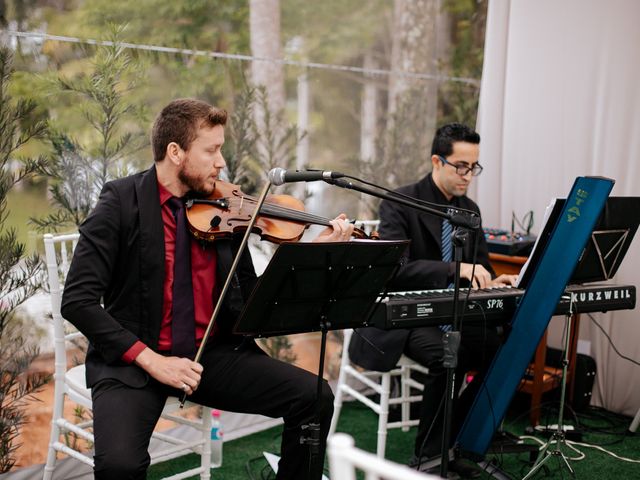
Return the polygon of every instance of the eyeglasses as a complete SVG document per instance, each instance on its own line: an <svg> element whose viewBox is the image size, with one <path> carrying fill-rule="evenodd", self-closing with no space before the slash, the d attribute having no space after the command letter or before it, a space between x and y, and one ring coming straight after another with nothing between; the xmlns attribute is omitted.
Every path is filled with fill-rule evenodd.
<svg viewBox="0 0 640 480"><path fill-rule="evenodd" d="M470 166L466 163L454 164L448 161L444 156L438 155L443 164L447 164L455 168L458 175L462 176L466 176L470 171L473 176L477 176L482 172L483 168L478 162Z"/></svg>

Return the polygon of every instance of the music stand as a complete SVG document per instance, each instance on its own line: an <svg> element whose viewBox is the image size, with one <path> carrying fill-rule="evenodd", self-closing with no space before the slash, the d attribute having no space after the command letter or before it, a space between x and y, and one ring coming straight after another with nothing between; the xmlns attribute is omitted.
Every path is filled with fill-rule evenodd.
<svg viewBox="0 0 640 480"><path fill-rule="evenodd" d="M409 241L354 241L350 242L320 243L284 243L279 246L253 291L234 327L234 333L251 336L262 337L338 329L365 327L376 305L376 300L384 290L385 285L395 273Z"/></svg>
<svg viewBox="0 0 640 480"><path fill-rule="evenodd" d="M317 384L317 397L321 397L327 330L364 327L379 303L375 303L388 281L395 275L400 264L400 259L410 241L356 241L349 242L323 243L284 243L279 246L265 271L259 280L234 327L233 333L261 337L316 331L321 330L321 345ZM306 434L301 436L300 442L309 445L311 465L318 459L320 440L320 424L312 422L301 427Z"/></svg>
<svg viewBox="0 0 640 480"><path fill-rule="evenodd" d="M572 285L609 280L615 275L631 243L640 223L640 197L609 197L606 202L587 243L567 284ZM564 206L566 199L558 198L548 208L549 214L527 263L521 272L518 284L518 288L526 289L535 269L540 260L549 241L551 234Z"/></svg>
<svg viewBox="0 0 640 480"><path fill-rule="evenodd" d="M609 280L616 274L640 224L640 197L609 197L605 205L598 221L571 277L569 284L578 284Z"/></svg>

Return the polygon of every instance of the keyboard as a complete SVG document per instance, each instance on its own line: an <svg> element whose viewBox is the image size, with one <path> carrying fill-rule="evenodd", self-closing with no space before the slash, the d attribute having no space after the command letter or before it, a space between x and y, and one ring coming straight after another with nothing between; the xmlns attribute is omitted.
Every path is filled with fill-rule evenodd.
<svg viewBox="0 0 640 480"><path fill-rule="evenodd" d="M367 325L384 329L405 328L451 324L453 320L453 289L392 292L380 298ZM464 324L470 322L491 325L504 325L510 321L525 290L511 287L496 287L485 289L473 289L461 288L458 305L458 311ZM635 308L636 296L636 288L632 285L599 284L601 285L576 285L567 287L556 308L555 315L562 315L569 312L578 313L631 309ZM466 307L462 312L467 294Z"/></svg>

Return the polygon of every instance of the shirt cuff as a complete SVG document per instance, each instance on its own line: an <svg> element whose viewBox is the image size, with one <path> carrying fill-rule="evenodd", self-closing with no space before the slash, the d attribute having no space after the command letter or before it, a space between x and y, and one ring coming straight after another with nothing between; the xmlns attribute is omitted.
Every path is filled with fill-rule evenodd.
<svg viewBox="0 0 640 480"><path fill-rule="evenodd" d="M133 346L124 353L121 358L125 363L129 364L133 363L139 354L147 347L144 343L140 341L136 341Z"/></svg>

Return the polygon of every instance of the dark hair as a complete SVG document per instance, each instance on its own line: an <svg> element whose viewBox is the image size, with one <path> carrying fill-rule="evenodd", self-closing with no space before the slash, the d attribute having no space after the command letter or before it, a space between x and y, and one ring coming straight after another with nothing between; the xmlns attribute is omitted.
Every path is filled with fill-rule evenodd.
<svg viewBox="0 0 640 480"><path fill-rule="evenodd" d="M443 126L438 129L435 134L432 145L431 155L439 155L446 157L452 154L453 150L453 143L458 142L466 142L474 144L480 144L480 135L468 126L458 123L451 123Z"/></svg>
<svg viewBox="0 0 640 480"><path fill-rule="evenodd" d="M203 101L187 98L175 100L165 106L156 119L152 128L151 141L155 163L162 160L165 156L168 143L175 142L184 150L188 149L197 136L197 131L203 124L210 127L218 125L226 126L227 114L225 110L214 107Z"/></svg>

